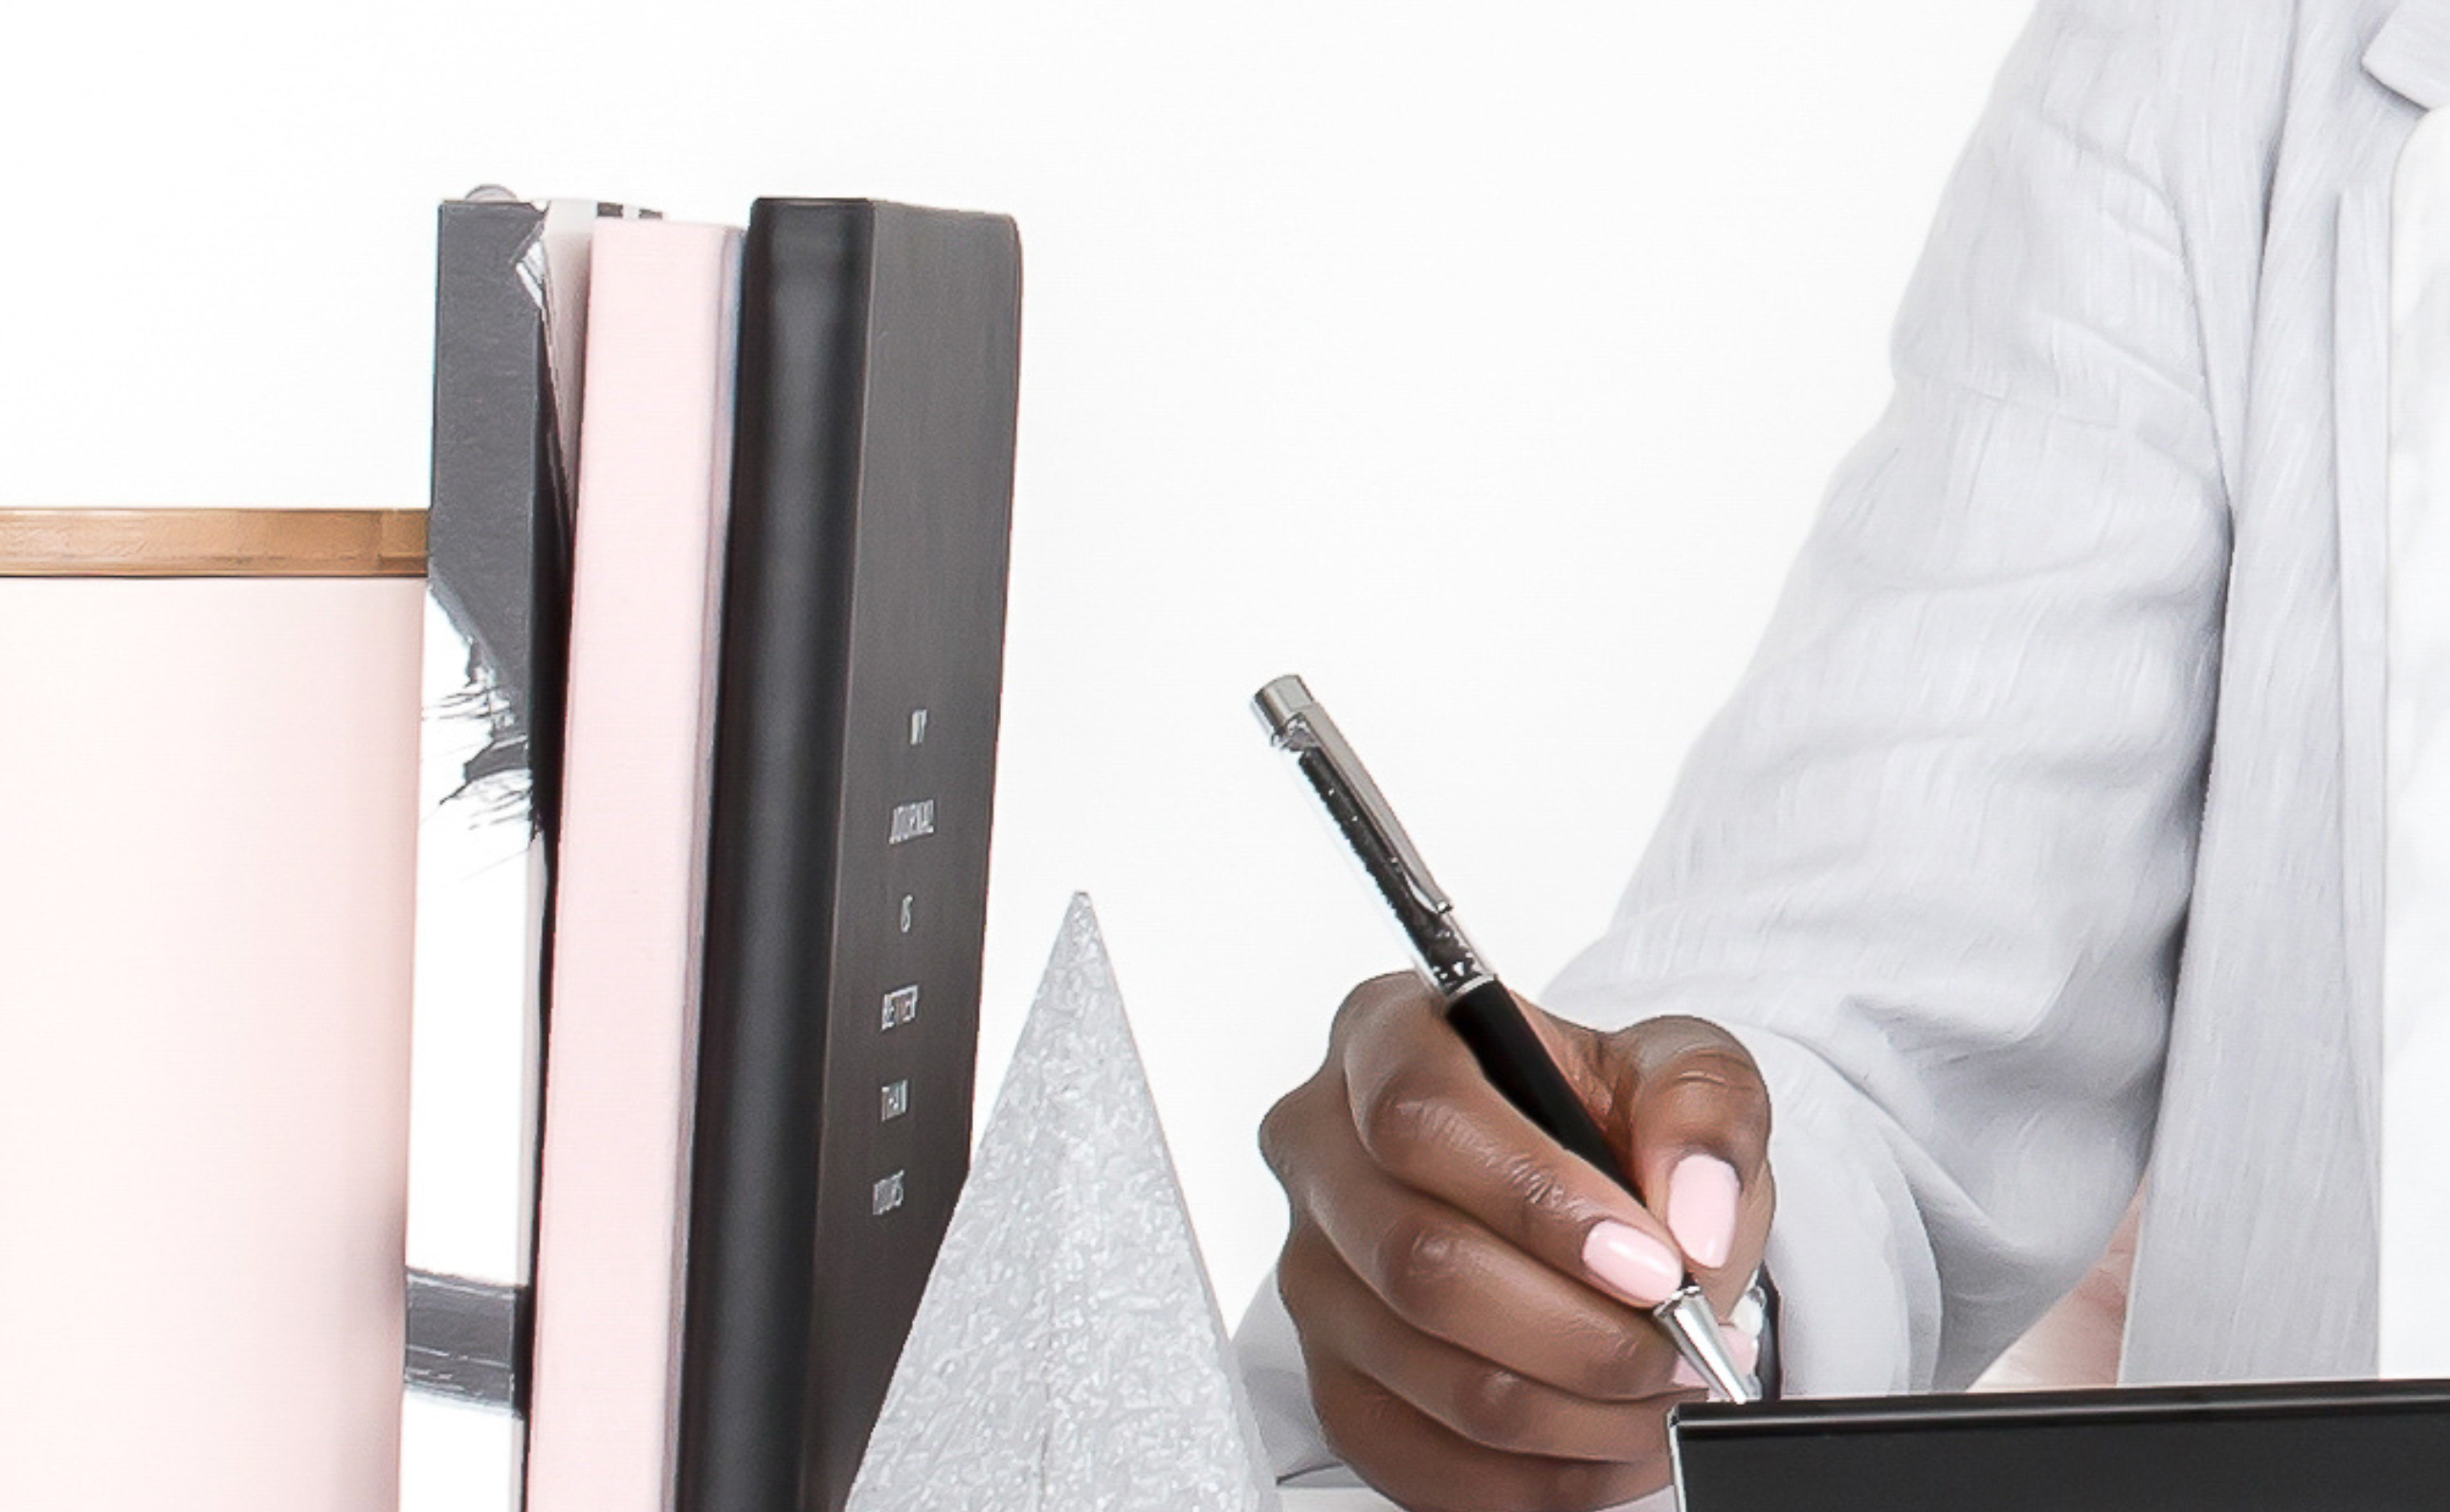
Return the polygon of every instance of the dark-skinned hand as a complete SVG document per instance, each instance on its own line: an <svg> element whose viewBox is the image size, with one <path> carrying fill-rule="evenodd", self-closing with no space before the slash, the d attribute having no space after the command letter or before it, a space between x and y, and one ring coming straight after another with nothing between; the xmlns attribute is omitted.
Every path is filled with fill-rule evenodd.
<svg viewBox="0 0 2450 1512"><path fill-rule="evenodd" d="M1523 1009L1649 1202L1556 1145L1500 1097L1416 977L1391 975L1361 984L1338 1010L1323 1067L1270 1110L1259 1130L1263 1155L1289 1196L1292 1223L1277 1272L1328 1444L1372 1486L1414 1512L1578 1512L1633 1500L1667 1483L1666 1412L1704 1392L1646 1310L1673 1291L1688 1263L1724 1320L1741 1298L1762 1257L1775 1200L1767 1160L1770 1099L1751 1057L1720 1027L1676 1016L1598 1034L1525 1005ZM1730 1333L1740 1363L1749 1369L1755 1341Z"/></svg>

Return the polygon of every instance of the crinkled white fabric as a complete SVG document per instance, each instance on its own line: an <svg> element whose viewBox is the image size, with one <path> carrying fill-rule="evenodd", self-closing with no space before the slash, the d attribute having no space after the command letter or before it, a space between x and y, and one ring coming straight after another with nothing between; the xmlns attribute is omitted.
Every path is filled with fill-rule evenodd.
<svg viewBox="0 0 2450 1512"><path fill-rule="evenodd" d="M2372 1373L2376 1351L2390 171L2423 109L2450 101L2450 0L2046 0L2018 44L1945 200L1896 330L1894 404L1838 473L1757 658L1697 748L1611 931L1554 984L1548 1006L1603 1027L1676 1011L1726 1022L1753 1048L1772 1082L1780 1209L1770 1256L1782 1286L1789 1388L1809 1394L1966 1384L2097 1256L2151 1159L2125 1355L2130 1381L2306 1378ZM1282 1469L1325 1460L1271 1284L1245 1323L1242 1353Z"/></svg>

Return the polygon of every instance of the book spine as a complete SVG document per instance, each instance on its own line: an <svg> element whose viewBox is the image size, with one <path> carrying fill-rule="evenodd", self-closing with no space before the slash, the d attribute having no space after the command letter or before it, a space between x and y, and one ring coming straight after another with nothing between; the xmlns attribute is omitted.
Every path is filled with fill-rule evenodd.
<svg viewBox="0 0 2450 1512"><path fill-rule="evenodd" d="M549 626L555 611L540 605L540 559L548 574L555 548L538 522L539 480L550 471L552 412L545 367L543 312L518 277L543 224L539 209L521 203L449 203L440 210L436 300L433 493L430 507L412 1094L408 1397L404 1426L404 1487L413 1507L424 1488L483 1464L479 1506L515 1504L519 1383L524 1364L532 1076L544 1010L537 971L549 825L536 755L554 738L546 721L559 704L551 656L539 654L540 617Z"/></svg>
<svg viewBox="0 0 2450 1512"><path fill-rule="evenodd" d="M953 1205L967 1162L1001 661L1017 367L1018 253L1009 221L856 201L760 201L746 238L734 502L718 727L679 1489L682 1512L839 1512Z"/></svg>
<svg viewBox="0 0 2450 1512"><path fill-rule="evenodd" d="M430 509L412 1037L407 1354L402 1453L403 1505L411 1512L514 1509L520 1506L528 1367L541 1062L546 1029L552 846L557 827L567 618L568 514L550 346L564 323L583 320L582 289L556 288L546 242L555 218L591 222L593 207L545 208L504 198L450 202L439 210L432 496Z"/></svg>
<svg viewBox="0 0 2450 1512"><path fill-rule="evenodd" d="M691 1240L687 1277L679 1504L690 1512L797 1507L813 1291L819 1139L835 888L867 314L869 225L859 216L807 228L755 212L745 243L733 492L717 726Z"/></svg>
<svg viewBox="0 0 2450 1512"><path fill-rule="evenodd" d="M553 1030L547 1055L527 1504L532 1512L664 1512L671 1501L703 893L705 829L724 527L728 502L738 233L722 227L634 220L596 232L590 296L559 878L554 905Z"/></svg>

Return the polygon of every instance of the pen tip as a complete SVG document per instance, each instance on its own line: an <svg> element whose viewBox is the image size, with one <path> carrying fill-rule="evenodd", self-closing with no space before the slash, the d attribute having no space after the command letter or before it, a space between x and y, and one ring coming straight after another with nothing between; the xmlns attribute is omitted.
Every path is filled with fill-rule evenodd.
<svg viewBox="0 0 2450 1512"><path fill-rule="evenodd" d="M1743 1370L1737 1367L1711 1306L1698 1284L1688 1281L1678 1293L1655 1308L1653 1315L1671 1337L1684 1360L1720 1399L1742 1405L1756 1400L1758 1393Z"/></svg>

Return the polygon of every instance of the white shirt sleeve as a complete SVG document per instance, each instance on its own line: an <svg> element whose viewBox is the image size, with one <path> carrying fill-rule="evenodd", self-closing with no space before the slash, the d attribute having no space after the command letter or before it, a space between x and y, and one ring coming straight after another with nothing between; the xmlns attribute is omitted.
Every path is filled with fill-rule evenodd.
<svg viewBox="0 0 2450 1512"><path fill-rule="evenodd" d="M1948 193L1897 326L1892 406L1838 473L1761 647L1728 706L1702 737L1609 933L1567 968L1545 1004L1602 1028L1675 1012L1720 1021L1744 1040L1769 1078L1779 1210L1768 1259L1780 1286L1786 1390L1801 1395L1963 1387L2050 1306L2101 1253L2135 1190L2152 1128L2210 745L2230 523L2184 235L2164 187L2158 7L2101 0L2045 4L2016 50Z"/></svg>
<svg viewBox="0 0 2450 1512"><path fill-rule="evenodd" d="M2101 1252L2133 1192L2149 1145L2194 858L2214 704L2229 517L2183 234L2162 184L2159 6L2112 0L2049 0L2020 40L1947 194L1896 328L1892 405L1838 474L1762 645L1727 707L1702 737L1609 933L1569 967L1543 1005L1600 1029L1676 1012L1724 1023L1748 1046L1771 1085L1778 1212L1769 1260L1781 1289L1785 1389L1795 1396L1962 1387L2052 1303ZM1289 1470L1320 1461L1297 1345L1270 1280L1244 1326L1243 1356Z"/></svg>

